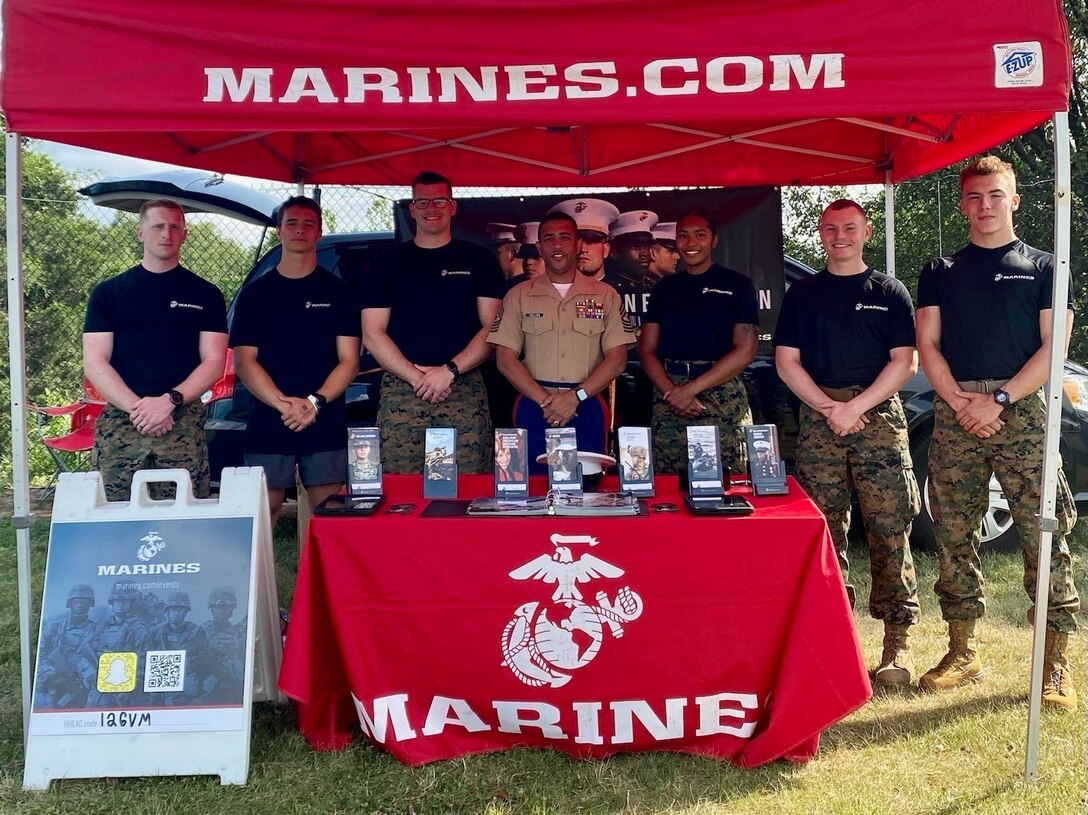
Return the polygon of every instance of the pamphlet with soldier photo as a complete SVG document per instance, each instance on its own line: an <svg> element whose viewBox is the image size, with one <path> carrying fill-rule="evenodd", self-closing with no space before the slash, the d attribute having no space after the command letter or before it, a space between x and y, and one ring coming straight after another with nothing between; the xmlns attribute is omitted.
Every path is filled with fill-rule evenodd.
<svg viewBox="0 0 1088 815"><path fill-rule="evenodd" d="M620 427L617 432L619 460L619 478L621 490L628 491L641 496L654 496L654 470L652 457L651 433L649 427Z"/></svg>
<svg viewBox="0 0 1088 815"><path fill-rule="evenodd" d="M431 427L425 430L423 481L423 496L428 499L457 498L456 429Z"/></svg>
<svg viewBox="0 0 1088 815"><path fill-rule="evenodd" d="M577 436L575 428L571 427L545 428L545 444L549 481L549 489L568 494L582 494L583 489L580 465L578 461Z"/></svg>
<svg viewBox="0 0 1088 815"><path fill-rule="evenodd" d="M495 461L494 465L495 497L502 499L522 500L528 498L528 455L527 432L524 428L499 428L494 431L494 447Z"/></svg>
<svg viewBox="0 0 1088 815"><path fill-rule="evenodd" d="M348 428L348 480L349 492L352 496L377 495L382 494L382 470L380 454L380 433L377 427Z"/></svg>
<svg viewBox="0 0 1088 815"><path fill-rule="evenodd" d="M243 727L242 709L245 680L252 518L220 518L54 524L50 544L32 700L31 733L43 735L102 732L120 717L141 731L235 730Z"/></svg>
<svg viewBox="0 0 1088 815"><path fill-rule="evenodd" d="M749 426L745 428L747 452L753 491L756 495L770 495L785 494L789 491L786 480L784 463L781 458L776 426L771 424Z"/></svg>
<svg viewBox="0 0 1088 815"><path fill-rule="evenodd" d="M713 425L704 426L687 426L686 431L688 454L688 470L689 494L693 496L720 496L723 492L723 473L720 454L720 439L718 426Z"/></svg>

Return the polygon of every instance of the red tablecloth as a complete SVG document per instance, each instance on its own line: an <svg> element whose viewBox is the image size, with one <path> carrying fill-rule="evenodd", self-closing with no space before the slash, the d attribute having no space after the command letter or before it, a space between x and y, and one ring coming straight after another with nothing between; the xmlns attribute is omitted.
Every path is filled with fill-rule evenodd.
<svg viewBox="0 0 1088 815"><path fill-rule="evenodd" d="M279 687L299 703L300 729L316 749L338 749L350 744L352 726L409 765L516 746L550 747L581 757L602 757L620 751L674 750L723 758L747 768L780 758L803 762L817 753L820 732L868 701L871 690L830 537L821 514L791 478L788 496L752 498L757 513L743 518L695 517L686 513L675 478L660 478L649 516L617 518L424 518L419 477L386 477L387 503L377 515L354 519L314 517L301 561ZM459 482L462 499L491 493L490 477L466 477ZM411 515L385 514L389 504L409 501L418 505ZM679 513L654 513L654 503L679 503Z"/></svg>

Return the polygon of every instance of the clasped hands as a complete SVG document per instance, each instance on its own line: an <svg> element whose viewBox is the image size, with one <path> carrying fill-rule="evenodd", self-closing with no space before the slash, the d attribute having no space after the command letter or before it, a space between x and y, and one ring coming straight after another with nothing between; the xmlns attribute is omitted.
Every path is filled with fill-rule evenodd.
<svg viewBox="0 0 1088 815"><path fill-rule="evenodd" d="M423 366L414 364L416 370L423 374L416 384L415 394L424 401L434 404L440 403L448 398L452 391L452 385L455 378L453 372L443 365L437 366Z"/></svg>
<svg viewBox="0 0 1088 815"><path fill-rule="evenodd" d="M992 394L979 394L956 390L955 400L949 404L956 412L956 418L961 427L970 434L982 439L990 438L1002 429L1004 422L1001 418L1002 406L995 402Z"/></svg>
<svg viewBox="0 0 1088 815"><path fill-rule="evenodd" d="M554 393L549 393L540 403L544 419L547 424L553 427L565 426L575 415L579 402L575 391L570 390Z"/></svg>
<svg viewBox="0 0 1088 815"><path fill-rule="evenodd" d="M863 410L856 405L853 400L849 402L841 402L832 400L829 404L819 408L820 412L824 415L831 430L841 438L861 431L870 421Z"/></svg>
<svg viewBox="0 0 1088 815"><path fill-rule="evenodd" d="M694 418L705 412L707 408L697 397L697 391L688 384L677 386L663 393L663 398L671 411L682 418Z"/></svg>
<svg viewBox="0 0 1088 815"><path fill-rule="evenodd" d="M129 413L130 422L139 433L154 438L162 437L173 428L174 424L173 412L174 406L167 393L156 397L143 397L138 399Z"/></svg>
<svg viewBox="0 0 1088 815"><path fill-rule="evenodd" d="M306 397L298 397L280 396L278 400L282 403L281 412L281 419L286 427L291 430L297 432L305 429L315 422L318 414L317 408Z"/></svg>

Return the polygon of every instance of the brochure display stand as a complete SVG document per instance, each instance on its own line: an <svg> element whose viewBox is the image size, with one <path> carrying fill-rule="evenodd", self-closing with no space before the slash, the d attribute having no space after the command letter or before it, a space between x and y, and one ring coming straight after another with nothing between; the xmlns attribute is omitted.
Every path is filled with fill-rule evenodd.
<svg viewBox="0 0 1088 815"><path fill-rule="evenodd" d="M781 458L776 426L771 424L749 426L745 428L748 461L754 494L761 496L787 494L785 465Z"/></svg>
<svg viewBox="0 0 1088 815"><path fill-rule="evenodd" d="M718 498L724 493L723 480L723 472L720 454L720 442L719 429L713 425L704 426L688 426L686 430L688 453L687 459L689 494L692 498Z"/></svg>
<svg viewBox="0 0 1088 815"><path fill-rule="evenodd" d="M582 466L578 460L577 437L575 428L571 427L545 428L545 446L548 470L549 490L569 495L583 495Z"/></svg>
<svg viewBox="0 0 1088 815"><path fill-rule="evenodd" d="M373 514L383 502L383 470L380 457L380 433L377 427L348 428L347 494L336 494L326 497L314 510L314 514L322 515L364 516Z"/></svg>
<svg viewBox="0 0 1088 815"><path fill-rule="evenodd" d="M528 499L529 467L528 456L527 431L523 428L498 428L494 432L495 463L494 467L495 489L495 497L500 499L524 501Z"/></svg>
<svg viewBox="0 0 1088 815"><path fill-rule="evenodd" d="M621 490L631 492L641 497L652 497L654 493L654 480L655 474L652 455L651 430L647 427L622 427L617 430L619 467L618 473Z"/></svg>
<svg viewBox="0 0 1088 815"><path fill-rule="evenodd" d="M458 473L456 452L457 432L455 428L441 428L433 427L425 429L425 458L423 470L423 496L428 499L452 499L457 497L457 477Z"/></svg>
<svg viewBox="0 0 1088 815"><path fill-rule="evenodd" d="M107 502L99 473L66 473L59 479L52 517L23 784L25 789L46 789L52 779L170 775L218 775L224 784L244 784L248 775L252 701L280 700L277 683L282 650L266 484L261 468L227 468L223 472L219 499L194 499L189 474L183 470L140 471L134 476L130 502ZM148 483L175 482L178 498L158 502L149 498Z"/></svg>

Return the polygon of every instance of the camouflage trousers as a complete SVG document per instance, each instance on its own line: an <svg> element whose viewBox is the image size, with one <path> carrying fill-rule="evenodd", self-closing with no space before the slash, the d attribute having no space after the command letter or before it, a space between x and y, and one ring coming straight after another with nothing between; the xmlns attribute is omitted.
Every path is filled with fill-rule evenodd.
<svg viewBox="0 0 1088 815"><path fill-rule="evenodd" d="M984 584L979 553L981 521L988 507L990 474L995 474L1008 501L1021 540L1024 566L1024 589L1034 603L1037 574L1039 531L1035 516L1039 509L1042 480L1046 405L1041 391L1023 398L1002 412L1003 429L988 439L980 439L962 430L951 407L941 399L935 399L935 424L929 458L929 500L934 520L940 572L935 588L945 620L979 619L985 612ZM1066 538L1076 521L1076 511L1065 475L1059 468L1056 507L1058 528L1053 537L1049 598L1047 614L1047 627L1063 633L1075 633L1080 602L1074 583L1070 552Z"/></svg>
<svg viewBox="0 0 1088 815"><path fill-rule="evenodd" d="M479 370L473 370L456 379L450 397L436 405L420 399L408 383L389 373L383 374L378 419L381 435L382 472L393 474L419 474L423 472L425 427L452 427L457 429L457 461L459 474L492 473L493 440L487 393Z"/></svg>
<svg viewBox="0 0 1088 815"><path fill-rule="evenodd" d="M869 548L872 583L869 605L871 617L900 625L913 625L920 615L916 573L908 541L912 523L920 508L920 496L910 456L906 420L898 395L867 411L869 423L859 432L840 438L828 425L824 415L802 403L796 462L798 481L826 516L844 578L848 579L847 535L850 524L852 489L857 491Z"/></svg>
<svg viewBox="0 0 1088 815"><path fill-rule="evenodd" d="M112 501L127 501L130 496L132 478L137 470L179 468L189 471L195 497L206 498L210 495L210 472L204 433L204 406L198 399L175 411L175 423L171 431L161 437L153 438L137 431L130 421L128 414L113 405L108 405L96 421L92 465L101 473L107 498ZM158 500L173 499L176 491L174 486L156 485L150 487L151 498Z"/></svg>
<svg viewBox="0 0 1088 815"><path fill-rule="evenodd" d="M662 394L655 392L652 423L655 473L672 475L687 469L687 453L686 428L690 425L717 425L720 433L722 466L735 473L746 472L747 461L743 427L752 424L752 416L745 389L738 377L698 394L697 398L708 410L693 419L682 418L671 411ZM690 378L680 375L670 375L677 386L689 382Z"/></svg>

